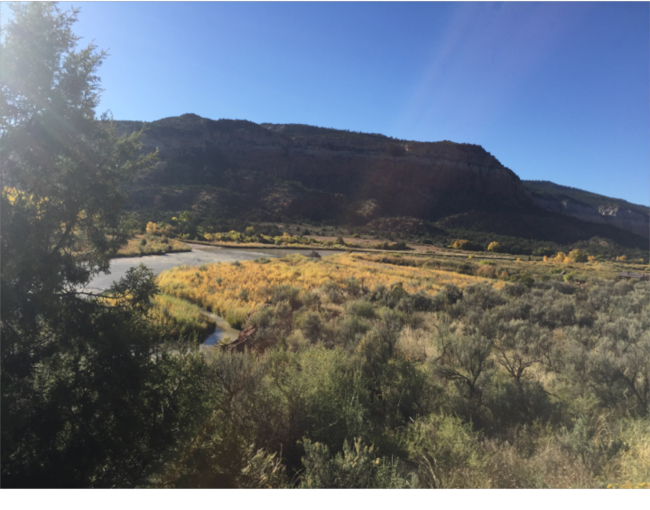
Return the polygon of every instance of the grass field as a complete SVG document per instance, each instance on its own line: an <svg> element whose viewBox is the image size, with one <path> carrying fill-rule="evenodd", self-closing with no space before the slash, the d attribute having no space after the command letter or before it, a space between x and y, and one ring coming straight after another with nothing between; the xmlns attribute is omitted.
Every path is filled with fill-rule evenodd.
<svg viewBox="0 0 650 510"><path fill-rule="evenodd" d="M357 285L369 290L380 284L389 287L399 282L407 292L433 295L446 285L453 284L461 288L474 283L485 282L498 289L509 283L521 283L529 285L536 281L563 281L584 284L604 280L615 280L622 271L650 274L648 267L620 262L561 262L557 260L527 257L522 258L500 254L480 254L466 255L450 251L434 254L400 253L348 253L317 259L294 255L278 259L262 259L239 263L225 263L191 267L182 266L163 272L158 278L158 284L164 294L189 301L224 317L234 327L240 327L249 313L267 301L273 288L280 285L298 286L304 291L319 291L331 281L341 286Z"/></svg>
<svg viewBox="0 0 650 510"><path fill-rule="evenodd" d="M454 284L461 288L469 284L485 281L500 289L505 283L475 276L428 268L393 265L374 260L361 254L342 254L320 259L313 259L298 255L273 260L267 259L237 263L226 263L206 265L199 267L179 267L161 273L157 281L163 293L186 299L223 316L233 326L240 324L249 313L267 300L273 286L288 285L301 287L303 291L316 291L331 282L344 286L357 285L363 288L371 289L380 283L388 287L399 282L408 293L423 292L432 296L446 284Z"/></svg>

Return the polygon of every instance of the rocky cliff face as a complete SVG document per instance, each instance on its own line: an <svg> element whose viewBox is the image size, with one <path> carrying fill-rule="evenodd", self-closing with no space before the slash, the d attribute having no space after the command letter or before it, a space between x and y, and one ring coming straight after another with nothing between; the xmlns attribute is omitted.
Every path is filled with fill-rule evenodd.
<svg viewBox="0 0 650 510"><path fill-rule="evenodd" d="M611 198L567 187L544 181L528 181L524 183L529 189L536 205L546 210L558 213L588 222L613 226L646 237L650 237L650 208L629 203L625 201Z"/></svg>
<svg viewBox="0 0 650 510"><path fill-rule="evenodd" d="M139 176L140 202L165 202L166 198L146 193L146 188L156 187L163 195L173 189L191 186L205 190L225 190L242 196L247 210L272 219L295 216L317 220L324 219L364 223L380 216L408 216L431 219L469 209L508 210L532 207L532 200L519 178L480 146L447 142L425 143L396 140L383 136L295 125L256 124L248 121L219 120L214 121L189 114L147 124L143 140L146 150L160 150L160 162L150 174ZM118 122L118 130L124 132L139 128L138 123Z"/></svg>

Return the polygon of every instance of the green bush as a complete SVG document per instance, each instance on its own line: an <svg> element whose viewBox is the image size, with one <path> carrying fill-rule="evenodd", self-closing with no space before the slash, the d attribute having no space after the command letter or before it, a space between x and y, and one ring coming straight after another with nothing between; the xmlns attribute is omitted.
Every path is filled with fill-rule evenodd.
<svg viewBox="0 0 650 510"><path fill-rule="evenodd" d="M406 428L399 436L401 445L408 453L409 458L417 464L417 476L422 487L433 488L452 488L487 487L489 482L486 478L484 471L488 459L480 451L480 435L472 431L471 425L464 423L457 417L432 414L425 418L420 418Z"/></svg>
<svg viewBox="0 0 650 510"><path fill-rule="evenodd" d="M305 455L303 459L304 469L299 487L304 488L405 488L411 486L409 482L398 474L398 464L391 463L388 459L378 457L374 447L364 445L359 437L350 445L346 440L342 451L331 457L328 447L319 443L313 443L308 439L304 440Z"/></svg>

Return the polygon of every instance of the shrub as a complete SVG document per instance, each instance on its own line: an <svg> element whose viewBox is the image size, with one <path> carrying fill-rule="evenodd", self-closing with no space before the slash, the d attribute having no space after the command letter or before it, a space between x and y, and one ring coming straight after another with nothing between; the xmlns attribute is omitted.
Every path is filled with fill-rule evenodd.
<svg viewBox="0 0 650 510"><path fill-rule="evenodd" d="M330 301L335 304L341 304L345 299L342 291L336 282L330 280L321 286L321 290Z"/></svg>
<svg viewBox="0 0 650 510"><path fill-rule="evenodd" d="M245 322L248 314L246 309L236 308L230 308L227 312L224 318L233 328L238 329L242 329L243 325Z"/></svg>
<svg viewBox="0 0 650 510"><path fill-rule="evenodd" d="M158 233L159 229L157 224L153 222L148 222L146 226L146 232L149 234L154 234Z"/></svg>
<svg viewBox="0 0 650 510"><path fill-rule="evenodd" d="M368 301L364 300L358 300L354 301L348 301L346 304L346 314L360 317L370 319L375 318L375 306Z"/></svg>
<svg viewBox="0 0 650 510"><path fill-rule="evenodd" d="M369 321L360 316L352 315L347 315L340 320L334 334L335 342L342 345L351 350L355 348L371 327Z"/></svg>
<svg viewBox="0 0 650 510"><path fill-rule="evenodd" d="M554 261L560 263L567 263L571 262L571 260L567 255L566 253L562 252L558 252L556 256L554 257Z"/></svg>
<svg viewBox="0 0 650 510"><path fill-rule="evenodd" d="M524 272L510 279L513 281L518 282L530 288L534 284L534 280L531 275L527 272Z"/></svg>
<svg viewBox="0 0 650 510"><path fill-rule="evenodd" d="M491 265L482 265L475 271L475 275L478 276L486 278L495 278L497 272L496 268Z"/></svg>
<svg viewBox="0 0 650 510"><path fill-rule="evenodd" d="M452 284L446 284L443 290L449 304L454 304L463 297L463 293L456 285Z"/></svg>
<svg viewBox="0 0 650 510"><path fill-rule="evenodd" d="M259 308L252 314L251 314L246 323L247 326L252 326L256 327L260 329L267 328L272 324L274 316L272 307L265 306L260 308Z"/></svg>
<svg viewBox="0 0 650 510"><path fill-rule="evenodd" d="M402 241L391 243L386 242L377 244L373 246L374 249L389 250L402 251L411 250L406 243Z"/></svg>
<svg viewBox="0 0 650 510"><path fill-rule="evenodd" d="M417 465L417 473L421 486L431 488L462 488L487 487L489 483L483 472L488 459L480 453L480 436L472 430L471 425L463 423L458 417L431 415L414 421L400 436L400 444L408 452L409 460Z"/></svg>
<svg viewBox="0 0 650 510"><path fill-rule="evenodd" d="M582 250L580 249L574 249L568 255L572 262L582 263L588 261L588 254Z"/></svg>
<svg viewBox="0 0 650 510"><path fill-rule="evenodd" d="M299 487L304 488L401 488L410 486L407 480L399 476L397 470L398 464L378 456L374 446L365 446L360 438L356 438L351 446L346 439L342 451L331 457L328 447L318 442L313 443L308 439L304 440L305 455L303 459L304 469Z"/></svg>
<svg viewBox="0 0 650 510"><path fill-rule="evenodd" d="M288 302L293 310L296 310L302 306L302 303L300 297L301 288L288 285L278 285L273 288L271 298L271 302L274 304L284 301Z"/></svg>
<svg viewBox="0 0 650 510"><path fill-rule="evenodd" d="M451 248L464 250L475 251L480 250L480 247L474 243L468 240L464 239L457 239L452 243Z"/></svg>
<svg viewBox="0 0 650 510"><path fill-rule="evenodd" d="M361 295L363 291L361 282L355 277L350 277L345 280L345 288L348 295L352 297L357 297Z"/></svg>
<svg viewBox="0 0 650 510"><path fill-rule="evenodd" d="M502 251L502 248L499 242L494 241L489 244L487 248L487 251L494 252L498 252Z"/></svg>
<svg viewBox="0 0 650 510"><path fill-rule="evenodd" d="M313 343L321 339L323 335L324 327L323 323L319 314L314 312L309 312L301 317L299 326L305 338L306 338Z"/></svg>

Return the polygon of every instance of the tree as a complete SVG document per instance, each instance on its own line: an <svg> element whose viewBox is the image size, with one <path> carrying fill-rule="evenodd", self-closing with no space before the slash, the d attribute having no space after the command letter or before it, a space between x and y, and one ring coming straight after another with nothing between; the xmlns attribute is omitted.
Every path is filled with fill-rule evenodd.
<svg viewBox="0 0 650 510"><path fill-rule="evenodd" d="M571 261L579 263L587 262L588 260L588 254L582 250L580 249L575 249L571 251L570 252L568 256L571 260Z"/></svg>
<svg viewBox="0 0 650 510"><path fill-rule="evenodd" d="M99 78L96 73L106 55L91 45L77 50L78 39L71 31L78 10L63 12L53 3L26 3L12 5L13 17L0 31L0 149L2 258L0 268L1 299L2 437L2 486L127 486L141 483L174 442L190 398L189 391L201 369L201 360L192 356L168 356L156 346L162 333L155 330L147 317L152 297L156 290L151 272L143 268L131 271L113 290L113 300L86 294L83 289L93 275L108 270L111 256L127 238L122 223L122 207L125 197L120 185L153 162L152 156L139 156L139 134L118 137L107 115L97 119L95 111L99 101ZM190 372L183 385L174 378L183 365Z"/></svg>
<svg viewBox="0 0 650 510"><path fill-rule="evenodd" d="M487 250L493 252L499 252L503 249L502 248L499 242L493 241L488 245Z"/></svg>

